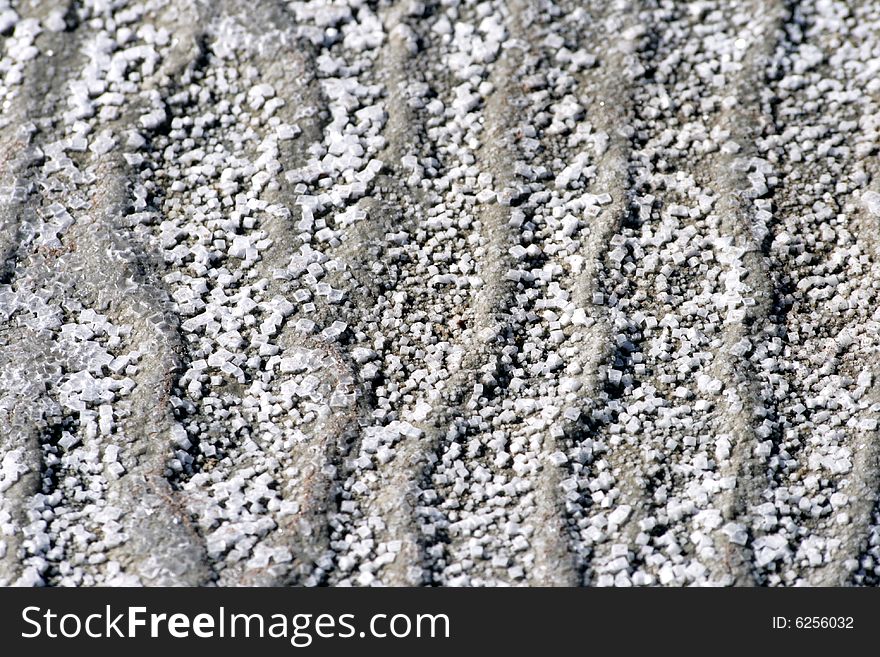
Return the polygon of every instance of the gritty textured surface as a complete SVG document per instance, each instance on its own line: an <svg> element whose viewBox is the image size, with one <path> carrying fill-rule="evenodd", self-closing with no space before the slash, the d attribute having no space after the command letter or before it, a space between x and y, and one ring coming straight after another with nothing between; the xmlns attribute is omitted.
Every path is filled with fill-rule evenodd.
<svg viewBox="0 0 880 657"><path fill-rule="evenodd" d="M764 585L877 584L880 577L880 387L880 2L819 0L484 1L0 0L0 583L7 585L317 585Z"/></svg>

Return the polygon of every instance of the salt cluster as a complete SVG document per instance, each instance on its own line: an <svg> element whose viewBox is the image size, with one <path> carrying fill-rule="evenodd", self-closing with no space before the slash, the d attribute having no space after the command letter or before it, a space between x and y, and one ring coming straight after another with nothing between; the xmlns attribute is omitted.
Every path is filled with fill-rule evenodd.
<svg viewBox="0 0 880 657"><path fill-rule="evenodd" d="M876 584L880 573L880 507L876 504L878 399L878 168L880 11L874 6L808 0L790 8L711 1L631 7L625 3L316 0L278 3L83 2L65 11L0 2L0 213L3 261L0 265L0 584L134 584L535 585Z"/></svg>

